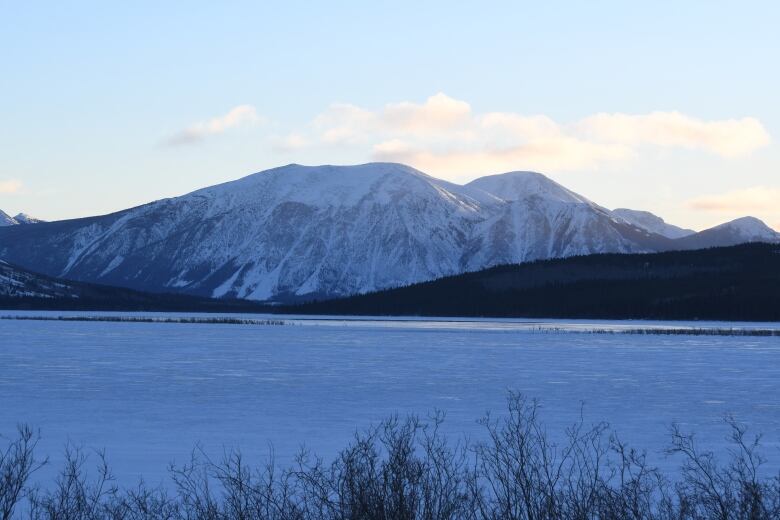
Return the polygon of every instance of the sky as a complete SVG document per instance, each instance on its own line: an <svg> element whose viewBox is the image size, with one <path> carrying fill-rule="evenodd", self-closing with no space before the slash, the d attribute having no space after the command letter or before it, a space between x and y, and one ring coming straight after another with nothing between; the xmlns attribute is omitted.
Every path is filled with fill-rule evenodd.
<svg viewBox="0 0 780 520"><path fill-rule="evenodd" d="M404 162L434 176L460 183L485 175L517 170L537 170L606 207L650 210L677 225L701 229L744 215L754 215L780 230L780 30L780 1L759 1L421 2L194 2L23 2L0 0L0 210L53 220L103 214L212 185L283 164L350 164L378 161Z"/></svg>

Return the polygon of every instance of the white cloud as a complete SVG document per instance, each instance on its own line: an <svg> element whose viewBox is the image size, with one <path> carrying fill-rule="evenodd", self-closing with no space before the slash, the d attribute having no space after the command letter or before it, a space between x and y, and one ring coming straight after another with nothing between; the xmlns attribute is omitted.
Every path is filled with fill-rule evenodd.
<svg viewBox="0 0 780 520"><path fill-rule="evenodd" d="M374 112L351 104L339 103L333 104L324 112L315 118L312 126L320 141L327 144L352 145L369 143L374 144L377 139L396 135L424 139L448 137L452 139L461 139L465 136L473 139L473 118L469 104L452 98L440 93L428 98L424 104L405 102L388 104L380 110Z"/></svg>
<svg viewBox="0 0 780 520"><path fill-rule="evenodd" d="M305 136L299 133L291 133L284 137L285 138L277 139L273 144L274 150L281 152L290 152L302 149L309 145L309 143Z"/></svg>
<svg viewBox="0 0 780 520"><path fill-rule="evenodd" d="M724 193L702 196L691 199L686 204L688 208L699 211L708 212L720 215L723 220L741 216L750 215L759 217L774 229L780 231L780 188L765 186L756 186L748 188L730 191Z"/></svg>
<svg viewBox="0 0 780 520"><path fill-rule="evenodd" d="M615 114L597 114L577 121L559 122L545 115L529 115L507 112L476 113L467 102L439 93L420 103L409 102L391 103L375 111L347 103L334 104L315 118L309 126L295 133L296 148L317 147L326 151L332 147L349 147L371 159L404 162L435 175L445 176L453 180L502 171L522 169L544 170L548 172L590 170L611 165L624 165L626 161L637 156L642 146L698 149L726 157L734 157L747 154L769 143L770 138L760 121L750 118L704 121L675 112L655 112L643 115Z"/></svg>
<svg viewBox="0 0 780 520"><path fill-rule="evenodd" d="M372 160L400 162L412 165L426 172L439 173L446 173L451 180L468 180L480 174L525 169L548 171L576 170L587 168L594 168L603 163L626 159L632 153L627 147L588 143L572 138L562 136L554 138L536 139L513 147L466 150L433 151L415 148L409 144L397 139L377 144L373 149Z"/></svg>
<svg viewBox="0 0 780 520"><path fill-rule="evenodd" d="M313 122L313 127L319 141L332 145L357 144L362 143L369 134L379 131L377 116L369 111L353 105L336 103L331 105L324 113L317 116Z"/></svg>
<svg viewBox="0 0 780 520"><path fill-rule="evenodd" d="M646 144L664 147L678 147L705 150L726 157L735 157L747 154L770 143L770 137L759 120L749 117L734 119L707 121L693 118L677 112L654 112L646 115L612 114L603 113L588 117L581 122L580 126L586 134L601 140L635 146Z"/></svg>
<svg viewBox="0 0 780 520"><path fill-rule="evenodd" d="M0 193L5 194L15 193L21 189L22 185L21 181L13 179L9 180L0 181Z"/></svg>
<svg viewBox="0 0 780 520"><path fill-rule="evenodd" d="M202 140L206 137L223 133L230 129L242 126L246 126L256 124L261 120L256 111L255 107L248 105L240 105L233 108L224 115L192 124L187 128L169 138L166 143L173 146L194 143Z"/></svg>
<svg viewBox="0 0 780 520"><path fill-rule="evenodd" d="M542 139L557 138L563 135L563 129L549 117L541 115L531 116L524 116L512 113L493 112L485 114L478 120L481 132L487 132L491 139L509 138L513 140Z"/></svg>
<svg viewBox="0 0 780 520"><path fill-rule="evenodd" d="M735 213L772 211L780 213L780 188L775 188L763 186L757 186L718 194L698 197L690 200L687 205L694 210L711 211Z"/></svg>
<svg viewBox="0 0 780 520"><path fill-rule="evenodd" d="M450 132L466 129L471 125L472 119L471 107L468 103L450 98L441 92L428 98L424 104L418 104L406 102L387 104L379 116L383 124L390 130L400 132L411 135L426 136L443 132Z"/></svg>

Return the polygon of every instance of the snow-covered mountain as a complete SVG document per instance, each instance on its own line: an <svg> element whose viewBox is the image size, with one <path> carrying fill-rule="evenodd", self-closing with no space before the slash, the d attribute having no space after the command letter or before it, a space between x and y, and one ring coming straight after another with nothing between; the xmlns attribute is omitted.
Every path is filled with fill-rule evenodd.
<svg viewBox="0 0 780 520"><path fill-rule="evenodd" d="M628 223L653 233L661 235L671 239L681 238L696 233L694 230L686 229L667 223L660 217L649 212L629 209L625 208L619 208L612 211L612 215L616 215Z"/></svg>
<svg viewBox="0 0 780 520"><path fill-rule="evenodd" d="M29 215L25 213L20 213L12 218L19 224L35 224L45 222L44 220L38 219Z"/></svg>
<svg viewBox="0 0 780 520"><path fill-rule="evenodd" d="M26 226L12 226L0 229L0 258L49 275L150 291L177 291L206 296L275 300L307 299L352 294L416 282L505 263L602 252L645 252L676 248L676 241L638 226L535 172L516 172L482 178L462 186L436 179L409 167L391 163L375 163L356 166L284 166L171 199L162 200L109 215Z"/></svg>
<svg viewBox="0 0 780 520"><path fill-rule="evenodd" d="M0 227L9 226L18 224L18 222L13 218L1 210L0 211Z"/></svg>
<svg viewBox="0 0 780 520"><path fill-rule="evenodd" d="M694 249L706 247L727 246L752 242L780 242L780 233L770 228L762 221L753 217L744 217L713 227L683 238L677 242L680 249Z"/></svg>
<svg viewBox="0 0 780 520"><path fill-rule="evenodd" d="M625 222L611 214L608 210L536 172L512 172L504 174L482 177L467 184L466 188L491 194L499 200L483 212L484 218L476 227L468 270L475 270L498 264L516 263L533 260L605 252L649 252L664 246L666 239Z"/></svg>
<svg viewBox="0 0 780 520"><path fill-rule="evenodd" d="M33 224L40 223L45 221L32 217L24 213L20 213L13 217L10 216L6 213L0 210L0 227L5 226L17 225L22 224Z"/></svg>

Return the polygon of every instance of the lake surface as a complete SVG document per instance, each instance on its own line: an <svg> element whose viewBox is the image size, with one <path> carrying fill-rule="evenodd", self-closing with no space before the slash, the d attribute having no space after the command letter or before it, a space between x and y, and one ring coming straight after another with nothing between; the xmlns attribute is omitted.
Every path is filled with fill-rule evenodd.
<svg viewBox="0 0 780 520"><path fill-rule="evenodd" d="M724 450L723 416L728 412L764 436L770 471L780 470L780 337L645 336L577 333L590 328L633 328L647 323L562 321L546 322L516 320L406 321L284 318L286 325L254 325L29 321L0 320L0 433L9 435L17 423L26 422L42 430L39 452L51 455L54 469L67 440L91 448L104 448L119 482L130 484L142 475L153 483L163 478L169 461L183 462L198 442L207 452L219 454L224 446L239 447L251 461L262 462L272 444L278 461L287 464L302 444L329 458L349 441L353 433L395 412L425 414L439 408L447 413L446 432L476 438L483 432L475 421L487 411L502 413L509 388L539 399L548 429L558 432L578 418L582 403L587 422L608 421L624 440L648 450L654 462L665 467L677 465L662 455L670 423L678 422L714 450ZM778 324L695 324L682 325L777 328ZM653 323L657 327L680 327L680 323Z"/></svg>

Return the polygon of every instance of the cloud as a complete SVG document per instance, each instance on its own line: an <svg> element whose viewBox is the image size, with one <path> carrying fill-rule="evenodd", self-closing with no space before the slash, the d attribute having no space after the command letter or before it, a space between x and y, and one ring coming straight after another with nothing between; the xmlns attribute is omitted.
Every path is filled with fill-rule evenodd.
<svg viewBox="0 0 780 520"><path fill-rule="evenodd" d="M411 135L427 136L441 132L449 132L466 129L471 125L472 114L470 105L466 102L453 99L442 93L439 93L428 98L424 104L417 104L409 102L394 103L386 105L379 117L384 125L389 129Z"/></svg>
<svg viewBox="0 0 780 520"><path fill-rule="evenodd" d="M332 145L359 144L365 141L369 134L380 131L378 117L369 111L350 104L335 103L331 105L326 111L316 117L313 122L313 126L316 140Z"/></svg>
<svg viewBox="0 0 780 520"><path fill-rule="evenodd" d="M747 188L716 194L697 197L687 201L686 206L694 210L719 214L725 219L748 215L757 216L763 220L774 229L780 231L780 206L778 202L780 198L780 187L755 186Z"/></svg>
<svg viewBox="0 0 780 520"><path fill-rule="evenodd" d="M273 142L273 150L280 152L290 152L302 149L310 144L304 135L297 133L291 133L284 137Z"/></svg>
<svg viewBox="0 0 780 520"><path fill-rule="evenodd" d="M676 147L705 150L726 157L735 157L748 154L770 143L770 137L759 120L749 117L711 121L705 121L693 118L677 112L654 112L646 115L612 114L601 113L585 118L580 124L581 129L588 135L600 140L634 146L649 145L664 147Z"/></svg>
<svg viewBox="0 0 780 520"><path fill-rule="evenodd" d="M593 144L563 136L554 138L536 139L513 147L460 151L456 150L444 151L433 151L415 148L411 145L399 140L393 140L380 143L373 148L372 159L380 161L390 161L410 164L426 172L446 172L452 180L467 179L481 173L506 171L519 169L517 165L530 165L530 169L550 171L572 170L597 167L601 163L625 159L632 153L629 149L619 146Z"/></svg>
<svg viewBox="0 0 780 520"><path fill-rule="evenodd" d="M775 188L763 186L756 186L748 188L719 194L698 197L688 201L687 206L695 210L731 213L756 212L771 212L780 213L778 206L780 199L780 188Z"/></svg>
<svg viewBox="0 0 780 520"><path fill-rule="evenodd" d="M445 137L453 139L473 138L472 112L468 103L450 98L442 93L430 97L422 104L407 102L386 104L381 110L374 112L351 104L339 103L333 104L324 112L316 117L312 125L319 141L327 144L346 145L373 143L379 138L391 136L413 137L419 139L441 138Z"/></svg>
<svg viewBox="0 0 780 520"><path fill-rule="evenodd" d="M8 180L0 181L0 194L5 194L16 193L21 189L22 185L21 181L12 179Z"/></svg>
<svg viewBox="0 0 780 520"><path fill-rule="evenodd" d="M307 128L298 128L291 146L276 148L280 150L319 148L327 152L335 148L349 148L374 160L403 162L433 174L455 179L508 170L533 169L555 172L564 171L590 170L611 165L621 165L638 155L642 147L697 149L725 157L745 155L769 143L770 137L759 120L750 118L704 121L676 112L657 112L641 115L600 113L571 122L558 122L546 115L503 112L476 113L467 102L438 93L419 103L407 101L389 104L374 110L347 103L334 103L311 121Z"/></svg>
<svg viewBox="0 0 780 520"><path fill-rule="evenodd" d="M221 134L233 128L257 124L261 120L256 111L255 107L248 105L240 105L233 108L224 115L207 120L195 123L167 139L166 144L171 146L175 146L195 143L213 135Z"/></svg>

